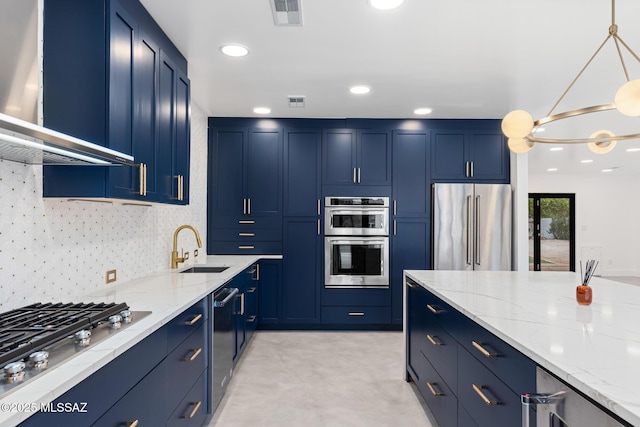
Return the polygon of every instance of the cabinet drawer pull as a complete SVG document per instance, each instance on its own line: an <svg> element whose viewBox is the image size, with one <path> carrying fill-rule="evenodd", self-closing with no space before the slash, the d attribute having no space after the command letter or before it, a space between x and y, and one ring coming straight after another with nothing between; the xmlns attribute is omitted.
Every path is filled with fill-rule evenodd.
<svg viewBox="0 0 640 427"><path fill-rule="evenodd" d="M483 386L481 385L472 384L473 389L488 406L494 406L498 404L499 402L495 400L490 400L482 391Z"/></svg>
<svg viewBox="0 0 640 427"><path fill-rule="evenodd" d="M479 343L475 341L472 341L472 345L477 349L485 356L489 358L497 357L499 353L491 352L486 349Z"/></svg>
<svg viewBox="0 0 640 427"><path fill-rule="evenodd" d="M427 386L432 394L437 397L442 396L444 396L444 393L437 391L436 391L434 386L437 386L437 383L427 382Z"/></svg>
<svg viewBox="0 0 640 427"><path fill-rule="evenodd" d="M254 315L250 316L247 320L247 322L251 323L255 322L255 321L257 317Z"/></svg>
<svg viewBox="0 0 640 427"><path fill-rule="evenodd" d="M427 304L426 307L434 314L440 314L444 312L446 311L444 310L438 309L432 305L431 304Z"/></svg>
<svg viewBox="0 0 640 427"><path fill-rule="evenodd" d="M201 319L203 315L200 313L198 314L196 314L191 320L185 321L185 325L187 326L191 326L193 325Z"/></svg>
<svg viewBox="0 0 640 427"><path fill-rule="evenodd" d="M406 282L407 286L411 288L416 289L418 286L412 282L408 280Z"/></svg>
<svg viewBox="0 0 640 427"><path fill-rule="evenodd" d="M245 245L247 246L240 245L242 246L238 246L238 249L255 249L255 246L251 245Z"/></svg>
<svg viewBox="0 0 640 427"><path fill-rule="evenodd" d="M252 288L248 288L246 292L248 293L252 293L256 291L257 288L255 287L250 287Z"/></svg>
<svg viewBox="0 0 640 427"><path fill-rule="evenodd" d="M363 312L349 312L348 315L351 316L365 316L365 313Z"/></svg>
<svg viewBox="0 0 640 427"><path fill-rule="evenodd" d="M138 420L133 420L135 421L129 421L125 422L125 425L128 427L137 427L137 426L139 422Z"/></svg>
<svg viewBox="0 0 640 427"><path fill-rule="evenodd" d="M239 233L238 235L241 237L255 237L255 233Z"/></svg>
<svg viewBox="0 0 640 427"><path fill-rule="evenodd" d="M194 406L190 413L189 411L187 414L183 415L183 418L188 419L192 418L195 416L201 405L201 401L197 401L199 402L193 402L189 404Z"/></svg>
<svg viewBox="0 0 640 427"><path fill-rule="evenodd" d="M238 223L241 224L255 224L255 221L253 220L239 220Z"/></svg>
<svg viewBox="0 0 640 427"><path fill-rule="evenodd" d="M202 352L202 348L199 348L191 351L193 351L193 354L189 357L185 357L183 360L183 361L190 362L194 361L200 354Z"/></svg>
<svg viewBox="0 0 640 427"><path fill-rule="evenodd" d="M185 321L185 325L187 326L191 326L195 324L196 322L202 318L202 314L198 313L200 314L196 314L191 320Z"/></svg>
<svg viewBox="0 0 640 427"><path fill-rule="evenodd" d="M436 341L437 336L433 336L428 334L426 336L429 341L430 341L432 345L439 346L443 345L443 344L440 340Z"/></svg>

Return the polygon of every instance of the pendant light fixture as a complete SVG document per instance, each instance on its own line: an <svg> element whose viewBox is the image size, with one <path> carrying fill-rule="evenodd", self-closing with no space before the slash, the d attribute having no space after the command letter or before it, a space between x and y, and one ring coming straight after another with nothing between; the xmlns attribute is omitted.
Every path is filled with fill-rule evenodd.
<svg viewBox="0 0 640 427"><path fill-rule="evenodd" d="M622 54L622 47L628 52L640 63L640 58L622 39L618 33L618 27L615 22L615 0L612 0L612 22L609 28L608 34L604 41L545 116L535 121L529 112L522 110L516 110L509 113L502 119L502 131L508 139L508 145L511 151L517 154L522 154L528 152L536 142L556 144L569 144L586 143L593 152L601 154L611 151L619 140L640 139L640 133L620 135L614 135L610 130L598 130L592 133L589 138L570 138L566 139L550 138L542 138L535 135L535 130L542 125L564 119L611 110L615 110L626 116L636 117L640 116L640 79L631 80ZM553 114L556 108L609 40L614 41L627 82L619 88L615 95L613 103L603 104Z"/></svg>

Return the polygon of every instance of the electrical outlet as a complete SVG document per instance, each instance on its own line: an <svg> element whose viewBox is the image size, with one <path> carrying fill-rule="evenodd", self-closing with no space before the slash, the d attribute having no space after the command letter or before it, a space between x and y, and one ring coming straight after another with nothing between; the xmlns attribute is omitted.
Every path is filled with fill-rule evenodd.
<svg viewBox="0 0 640 427"><path fill-rule="evenodd" d="M189 251L185 252L183 257L185 261L189 259L189 252L187 252Z"/></svg>
<svg viewBox="0 0 640 427"><path fill-rule="evenodd" d="M108 284L116 281L117 279L117 270L115 269L111 270L108 270L106 273L106 284Z"/></svg>
<svg viewBox="0 0 640 427"><path fill-rule="evenodd" d="M194 257L198 257L198 249L195 249L194 252Z"/></svg>

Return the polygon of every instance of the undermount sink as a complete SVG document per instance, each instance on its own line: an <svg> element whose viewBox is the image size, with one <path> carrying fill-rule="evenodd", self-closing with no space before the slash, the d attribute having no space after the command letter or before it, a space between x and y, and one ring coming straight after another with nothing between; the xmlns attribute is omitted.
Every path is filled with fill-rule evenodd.
<svg viewBox="0 0 640 427"><path fill-rule="evenodd" d="M230 267L226 266L195 266L180 272L183 273L219 273L224 271L228 269Z"/></svg>

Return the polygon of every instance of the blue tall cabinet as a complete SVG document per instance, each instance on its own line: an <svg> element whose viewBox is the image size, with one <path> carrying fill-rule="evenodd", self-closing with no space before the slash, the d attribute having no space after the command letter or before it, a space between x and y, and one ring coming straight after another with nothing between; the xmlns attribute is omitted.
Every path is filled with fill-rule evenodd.
<svg viewBox="0 0 640 427"><path fill-rule="evenodd" d="M43 170L43 196L48 197L99 198L122 199L144 203L188 204L189 190L190 116L190 87L186 60L138 1L104 0L93 1L69 0L47 2L44 11L44 75L43 108L45 126L134 156L136 166L107 167L45 166Z"/></svg>
<svg viewBox="0 0 640 427"><path fill-rule="evenodd" d="M208 251L215 254L258 253L283 255L283 261L271 261L266 264L272 279L260 288L259 325L264 328L350 328L399 329L402 324L402 272L406 269L431 269L431 185L435 182L509 182L509 154L498 120L398 120L376 119L291 119L209 118L209 138ZM324 198L328 196L382 196L390 198L390 289L328 289L324 287ZM367 315L355 319L348 316L351 311L363 312Z"/></svg>

